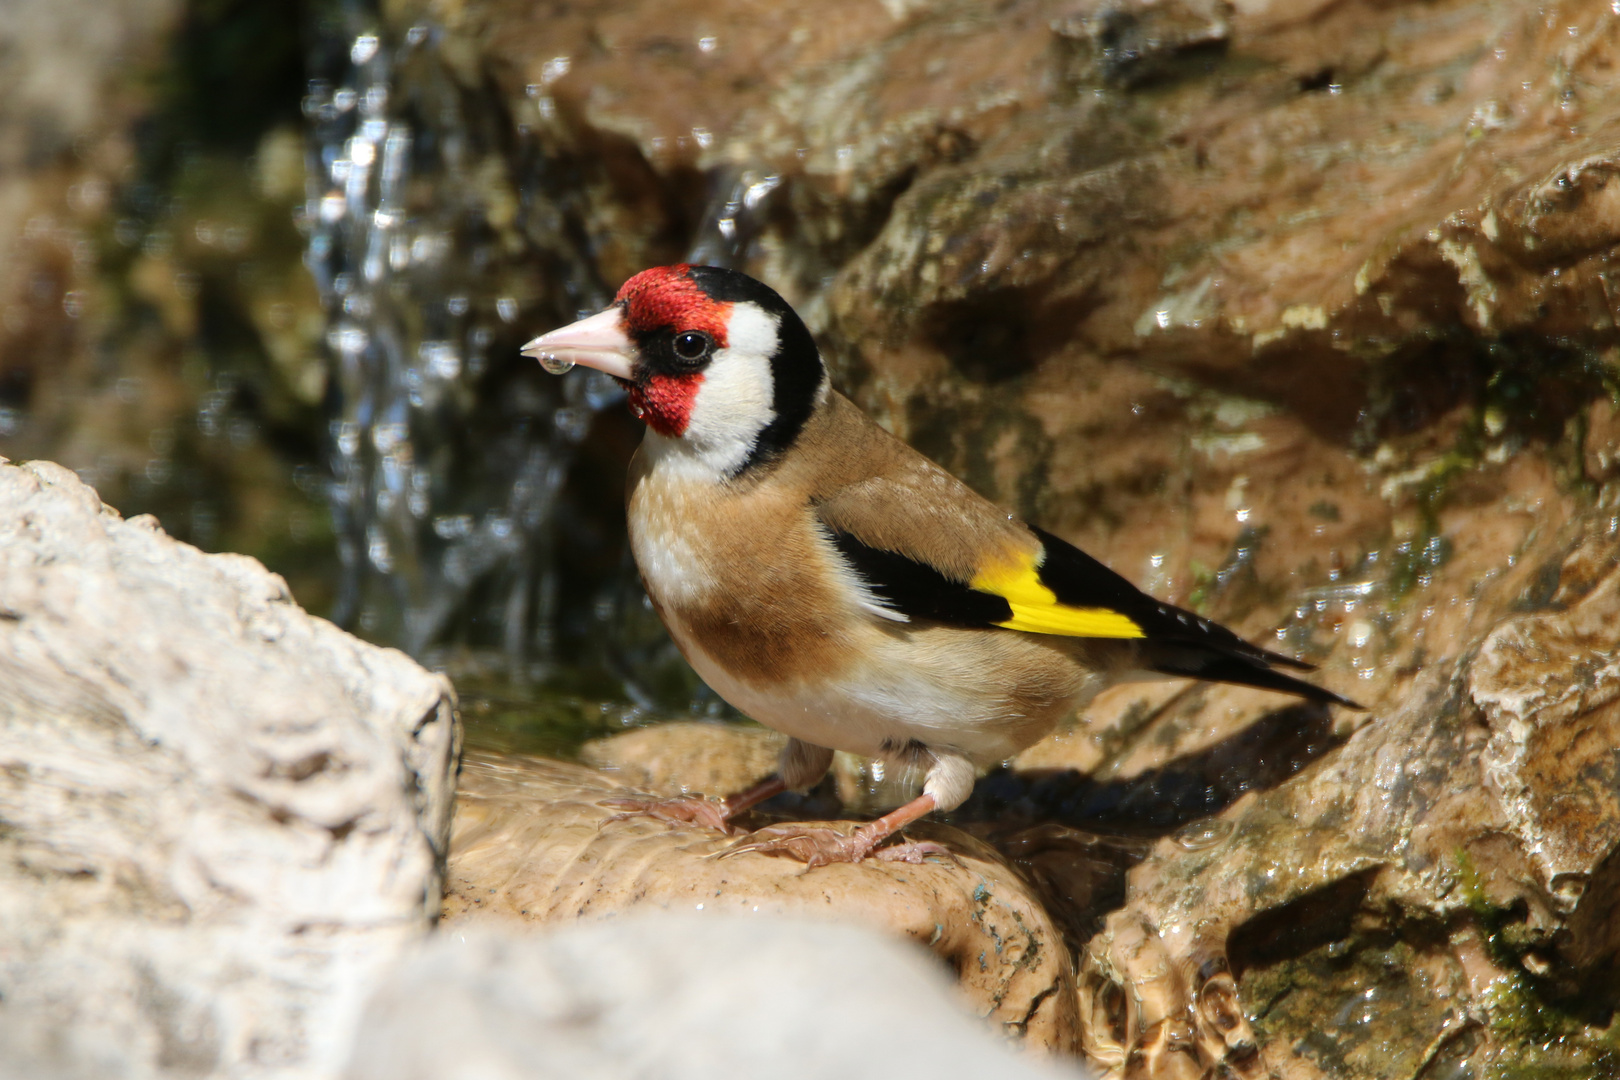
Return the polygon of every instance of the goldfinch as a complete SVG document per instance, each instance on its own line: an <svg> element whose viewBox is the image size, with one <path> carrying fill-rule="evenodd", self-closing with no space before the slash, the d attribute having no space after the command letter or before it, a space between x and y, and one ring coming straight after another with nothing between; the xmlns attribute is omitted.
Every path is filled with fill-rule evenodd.
<svg viewBox="0 0 1620 1080"><path fill-rule="evenodd" d="M835 390L807 327L775 291L742 273L718 267L679 265L646 270L625 282L609 309L530 341L522 350L556 373L580 363L624 383L632 412L648 426L628 480L628 534L644 587L677 646L703 680L742 713L789 736L777 774L725 800L620 801L628 809L727 829L730 817L780 791L809 787L827 771L835 748L924 771L922 795L852 833L820 826L781 826L754 834L741 848L798 856L812 865L877 857L917 860L934 848L923 844L880 845L901 827L934 810L949 811L967 799L979 768L1012 757L1119 679L1146 673L1239 683L1355 708L1348 699L1275 670L1311 666L1249 644L1219 624L1152 598L1082 551L999 508L886 431Z"/></svg>

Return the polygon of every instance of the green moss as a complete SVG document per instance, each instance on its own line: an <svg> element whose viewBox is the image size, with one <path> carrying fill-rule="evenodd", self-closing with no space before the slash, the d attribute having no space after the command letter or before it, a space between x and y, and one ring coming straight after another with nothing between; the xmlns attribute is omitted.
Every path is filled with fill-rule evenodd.
<svg viewBox="0 0 1620 1080"><path fill-rule="evenodd" d="M1525 927L1522 912L1492 904L1466 851L1455 853L1459 874L1459 887L1485 943L1488 955L1503 974L1479 998L1498 1049L1487 1064L1486 1076L1498 1080L1572 1080L1620 1076L1620 1023L1611 1016L1601 1029L1575 1013L1580 998L1559 1000L1522 967L1522 955L1533 942Z"/></svg>
<svg viewBox="0 0 1620 1080"><path fill-rule="evenodd" d="M1354 937L1318 947L1303 955L1245 973L1240 986L1244 1000L1253 1003L1253 1022L1263 1042L1308 1060L1326 1075L1354 1080L1411 1076L1422 1067L1425 1048L1454 1021L1447 1002L1431 994L1418 973L1423 967L1417 948L1404 941Z"/></svg>

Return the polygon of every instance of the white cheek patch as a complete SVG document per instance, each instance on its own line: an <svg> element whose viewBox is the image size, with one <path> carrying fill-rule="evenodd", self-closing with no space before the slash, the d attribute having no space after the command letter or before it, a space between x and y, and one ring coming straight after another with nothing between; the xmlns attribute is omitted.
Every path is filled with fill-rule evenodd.
<svg viewBox="0 0 1620 1080"><path fill-rule="evenodd" d="M681 441L712 470L724 476L746 463L762 431L777 417L773 407L774 389L770 360L778 345L777 319L751 303L735 303L727 329L728 347L717 351L704 372Z"/></svg>

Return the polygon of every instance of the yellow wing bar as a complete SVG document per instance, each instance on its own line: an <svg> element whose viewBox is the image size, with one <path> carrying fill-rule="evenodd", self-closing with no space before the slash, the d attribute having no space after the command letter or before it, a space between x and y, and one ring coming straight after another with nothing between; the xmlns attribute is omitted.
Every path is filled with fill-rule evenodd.
<svg viewBox="0 0 1620 1080"><path fill-rule="evenodd" d="M1120 612L1100 607L1075 607L1061 604L1053 591L1039 581L1039 567L1031 557L1019 557L1014 561L995 565L984 569L969 583L971 588L1003 597L1010 605L1012 617L995 625L1020 631L1067 636L1107 638L1143 638L1147 635L1135 622Z"/></svg>

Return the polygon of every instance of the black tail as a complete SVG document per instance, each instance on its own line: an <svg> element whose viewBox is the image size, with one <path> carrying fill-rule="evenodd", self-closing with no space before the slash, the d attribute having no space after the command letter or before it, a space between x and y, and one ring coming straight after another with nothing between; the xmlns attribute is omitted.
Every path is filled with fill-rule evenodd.
<svg viewBox="0 0 1620 1080"><path fill-rule="evenodd" d="M1285 693L1316 702L1339 705L1358 710L1365 710L1358 703L1323 688L1274 670L1269 664L1278 663L1304 670L1313 670L1312 665L1250 646L1243 652L1228 652L1177 643L1173 645L1149 646L1149 669L1161 674L1244 685Z"/></svg>
<svg viewBox="0 0 1620 1080"><path fill-rule="evenodd" d="M1043 560L1039 565L1039 580L1065 605L1081 608L1101 608L1122 613L1142 630L1146 639L1140 642L1146 669L1162 674L1242 684L1295 695L1312 701L1364 708L1344 697L1273 670L1278 665L1305 671L1313 670L1312 665L1252 645L1225 627L1194 613L1154 599L1097 560L1055 536L1031 526L1043 545Z"/></svg>

